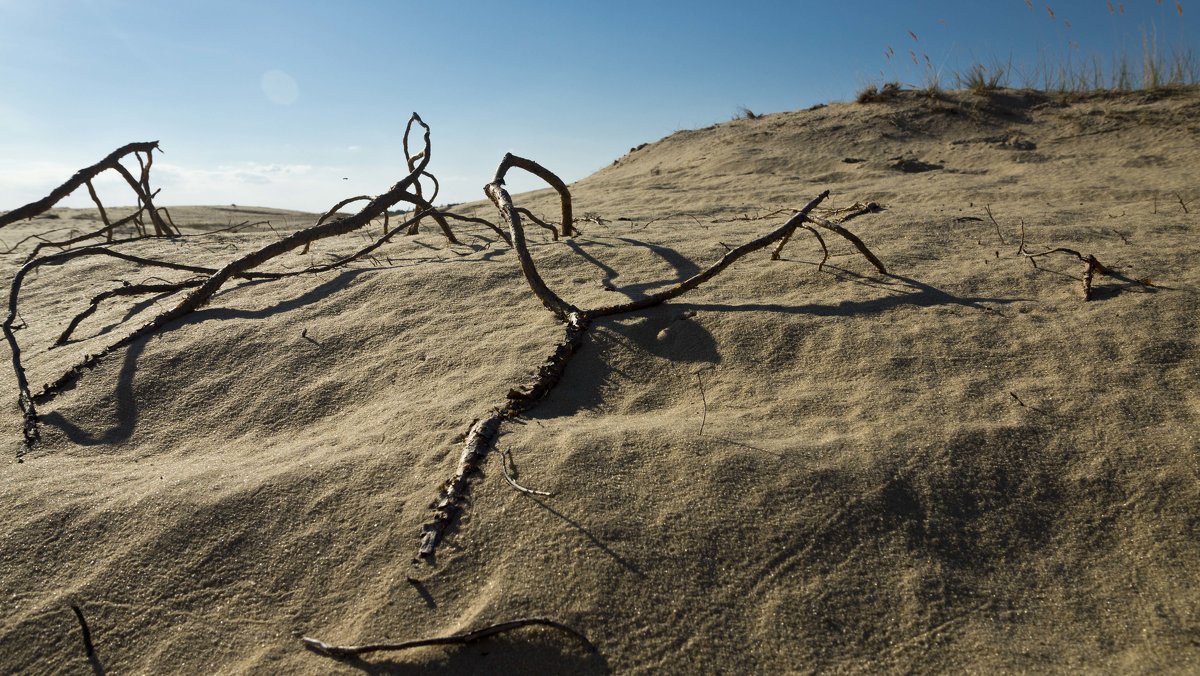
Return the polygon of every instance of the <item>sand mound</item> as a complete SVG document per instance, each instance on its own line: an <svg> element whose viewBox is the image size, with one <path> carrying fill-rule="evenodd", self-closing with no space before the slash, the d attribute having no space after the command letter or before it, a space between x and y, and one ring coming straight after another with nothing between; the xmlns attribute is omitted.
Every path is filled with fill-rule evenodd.
<svg viewBox="0 0 1200 676"><path fill-rule="evenodd" d="M844 241L828 238L832 258L821 270L817 243L801 231L776 262L764 251L741 261L704 287L662 307L596 322L551 398L502 434L524 484L556 495L532 498L509 487L494 453L472 491L470 507L431 565L413 563L431 501L454 470L463 432L533 373L561 336L556 320L530 295L513 252L486 229L462 228L465 246L448 249L434 230L398 241L361 266L313 277L233 285L205 309L110 358L44 407L44 442L18 464L20 417L14 406L0 424L7 461L0 474L0 669L38 673L89 670L70 603L86 612L102 667L112 672L413 672L428 667L481 672L1010 671L1056 669L1188 671L1200 668L1198 299L1196 166L1200 166L1200 91L1065 98L1021 91L931 99L906 92L885 103L833 105L686 131L637 149L572 187L583 235L557 243L534 231L533 253L550 285L586 308L644 295L694 274L725 251L773 227L824 188L834 208L875 201L884 209L847 223L890 267L881 276ZM91 261L41 271L22 299L22 341L32 382L47 382L151 312L150 303L108 305L82 325L77 343L46 349L94 293L159 273ZM344 665L302 649L299 634L347 644L445 634L528 615L553 617L586 633L598 654L555 630L526 628L460 648L431 647ZM278 236L260 228L179 243L139 243L140 253L213 265ZM1094 301L1082 302L1080 262L1064 254L1041 258L1036 270L1016 250L1022 222L1030 250L1067 247L1096 256L1122 277L1097 277ZM178 210L189 232L265 217L279 230L306 224L301 215L221 209ZM4 230L4 240L95 218L89 211L56 210L52 216ZM360 243L348 239L284 261L295 268ZM516 202L553 219L556 196L541 190ZM491 217L489 204L460 209ZM21 256L3 258L10 278Z"/></svg>

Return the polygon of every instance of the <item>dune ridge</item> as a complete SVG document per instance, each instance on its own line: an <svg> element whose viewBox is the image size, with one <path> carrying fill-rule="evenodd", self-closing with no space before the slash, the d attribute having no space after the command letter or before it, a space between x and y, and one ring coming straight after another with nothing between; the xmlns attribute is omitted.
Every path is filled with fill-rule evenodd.
<svg viewBox="0 0 1200 676"><path fill-rule="evenodd" d="M512 251L488 229L455 226L465 246L449 248L434 227L389 245L376 261L311 277L230 285L205 308L111 357L44 408L43 444L0 470L0 667L7 671L87 672L72 602L87 615L98 660L109 672L413 672L434 666L451 672L970 671L1069 669L1190 672L1200 661L1197 342L1200 338L1194 167L1200 165L1200 91L1065 95L1023 91L899 95L883 103L842 103L683 131L635 150L571 187L582 235L558 241L531 230L531 250L546 281L569 301L588 308L645 296L698 272L732 247L769 231L825 188L831 209L875 201L882 209L847 224L889 267L882 276L846 242L829 237L830 260L800 231L776 262L762 250L683 298L635 314L598 320L547 400L501 432L523 484L555 496L522 495L507 483L494 453L433 566L413 562L431 502L454 468L465 429L531 376L560 338L559 325L529 292ZM72 314L113 280L149 277L103 260L38 273L21 307L30 381L43 383L152 307L109 304L81 326L77 343L47 350ZM455 633L520 616L549 616L586 634L597 653L552 631L528 627L464 647L430 647L344 664L302 649L300 634L343 645ZM211 266L279 236L261 228L216 235L204 247L142 242L134 250ZM1094 300L1083 302L1078 260L1048 256L1034 269L1016 249L1022 223L1031 248L1067 247L1095 256L1127 278L1096 277ZM171 210L186 233L243 218L230 207ZM11 235L97 218L90 210L56 210ZM514 196L516 204L553 220L558 196L549 190ZM362 244L333 240L285 263L300 267ZM6 458L21 446L20 412L0 419ZM252 212L282 233L312 221ZM454 209L494 219L494 208L483 200ZM3 257L10 278L20 256Z"/></svg>

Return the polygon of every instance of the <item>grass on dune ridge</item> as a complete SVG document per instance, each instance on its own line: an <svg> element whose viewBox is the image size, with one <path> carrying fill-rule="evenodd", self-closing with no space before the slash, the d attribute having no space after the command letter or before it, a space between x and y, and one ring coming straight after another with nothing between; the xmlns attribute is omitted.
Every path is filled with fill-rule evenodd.
<svg viewBox="0 0 1200 676"><path fill-rule="evenodd" d="M1200 64L1194 52L1181 41L1170 48L1160 47L1157 26L1140 27L1141 54L1133 55L1125 48L1107 58L1098 54L1082 55L1078 42L1068 39L1065 51L1056 52L1040 49L1038 62L1033 65L1020 65L1010 60L972 61L963 68L947 72L935 64L915 32L907 31L913 47L908 50L910 64L889 76L881 71L880 81L869 83L859 90L856 100L861 103L885 100L903 88L921 91L934 95L944 90L943 82L951 82L955 88L978 94L1013 87L1063 93L1152 90L1200 85ZM1048 4L1045 9L1050 21L1061 21L1069 31L1071 23L1059 17ZM884 54L890 64L899 65L896 48L888 46ZM1109 13L1125 15L1125 7L1108 2ZM1175 2L1175 12L1182 23L1182 4ZM1033 2L1026 0L1027 7L1033 11Z"/></svg>

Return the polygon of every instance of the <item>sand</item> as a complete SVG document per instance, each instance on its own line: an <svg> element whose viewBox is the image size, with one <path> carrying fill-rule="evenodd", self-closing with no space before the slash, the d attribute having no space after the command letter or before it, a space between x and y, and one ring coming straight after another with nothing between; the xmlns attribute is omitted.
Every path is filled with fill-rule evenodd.
<svg viewBox="0 0 1200 676"><path fill-rule="evenodd" d="M1024 92L899 97L733 121L661 139L572 186L583 235L557 243L535 228L531 250L548 282L572 303L588 308L668 287L785 220L773 210L799 207L826 188L831 208L875 200L884 209L847 223L890 268L885 277L835 235L824 268L815 239L800 231L777 261L758 251L694 292L655 309L597 321L554 392L520 424L506 423L498 448L510 449L522 484L555 496L522 495L504 480L498 452L486 461L464 517L430 564L413 562L431 503L455 470L464 431L534 373L562 335L556 321L530 294L513 252L484 227L459 226L465 246L447 247L431 224L350 269L281 281L233 284L206 308L113 356L42 408L44 441L17 464L21 423L12 373L1 376L11 404L0 422L0 671L36 673L413 673L432 668L452 673L963 672L1029 671L1192 672L1200 669L1199 266L1200 93L1195 90L1067 97ZM166 301L110 303L83 324L74 344L47 349L88 298L117 284L167 274L91 259L39 272L21 299L25 361L35 388L149 316ZM273 227L130 246L128 251L214 265L313 221L313 215L232 207L172 209L185 232L196 234L246 219L270 218ZM548 616L586 633L598 652L553 629L526 628L463 647L432 647L341 663L302 648L299 635L345 644L439 636L521 616ZM1080 261L1059 253L1032 265L1016 252L1022 222L1030 250L1069 246L1115 268L1124 278L1098 277L1093 301L1082 301ZM56 209L52 215L3 230L0 240L94 222L94 211ZM295 269L362 244L354 234L274 264ZM516 195L517 204L554 219L553 193ZM70 604L83 608L97 649L90 664ZM494 218L483 201L455 209ZM0 258L9 278L23 255Z"/></svg>

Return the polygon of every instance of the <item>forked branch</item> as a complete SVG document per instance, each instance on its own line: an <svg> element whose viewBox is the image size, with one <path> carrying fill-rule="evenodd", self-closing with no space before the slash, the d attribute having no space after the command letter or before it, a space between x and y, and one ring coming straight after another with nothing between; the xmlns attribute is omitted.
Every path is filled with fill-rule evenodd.
<svg viewBox="0 0 1200 676"><path fill-rule="evenodd" d="M1037 258L1059 253L1075 257L1085 265L1082 280L1083 297L1085 302L1092 300L1094 293L1094 278L1097 273L1107 276L1113 277L1142 286L1151 287L1151 283L1147 280L1132 279L1118 273L1110 267L1103 264L1092 254L1084 254L1071 248L1059 247L1030 254L1026 247L1024 223L1020 231L1020 238L1018 253L1026 258L1034 268L1038 267L1036 260Z"/></svg>
<svg viewBox="0 0 1200 676"><path fill-rule="evenodd" d="M46 197L13 210L0 216L0 228L11 224L34 217L48 210L79 188L89 183L98 175L107 170L120 168L120 160L128 155L143 152L149 154L158 148L158 141L130 143L117 149L95 164L77 171L70 179L50 192Z"/></svg>
<svg viewBox="0 0 1200 676"><path fill-rule="evenodd" d="M413 197L408 191L425 171L431 156L429 128L415 112L407 123L406 137L417 124L423 129L423 151L410 172L385 193L372 199L355 214L330 220L293 233L236 259L217 269L170 263L137 257L100 247L71 250L29 261L17 274L10 290L8 315L1 328L10 346L13 367L19 390L18 403L24 415L23 431L26 449L39 440L38 415L21 359L21 350L14 331L17 315L17 303L22 282L30 271L45 264L60 264L83 256L102 255L119 258L136 264L155 266L209 275L179 302L96 353L87 355L81 363L67 372L42 392L39 398L50 396L110 353L152 333L202 306L232 278L280 278L283 273L261 273L254 270L269 260L318 240L345 234L364 227L401 200ZM52 205L51 197L59 199L92 178L96 173L119 165L118 159L125 154L141 149L136 143L115 152L99 164L84 170L46 199L17 211L18 217ZM148 195L144 195L142 206L152 214L156 213ZM123 171L132 185L145 185L145 180L139 181ZM142 166L144 180L151 165L148 159ZM169 231L169 226L156 220L156 227ZM14 220L13 214L4 217L8 223Z"/></svg>

